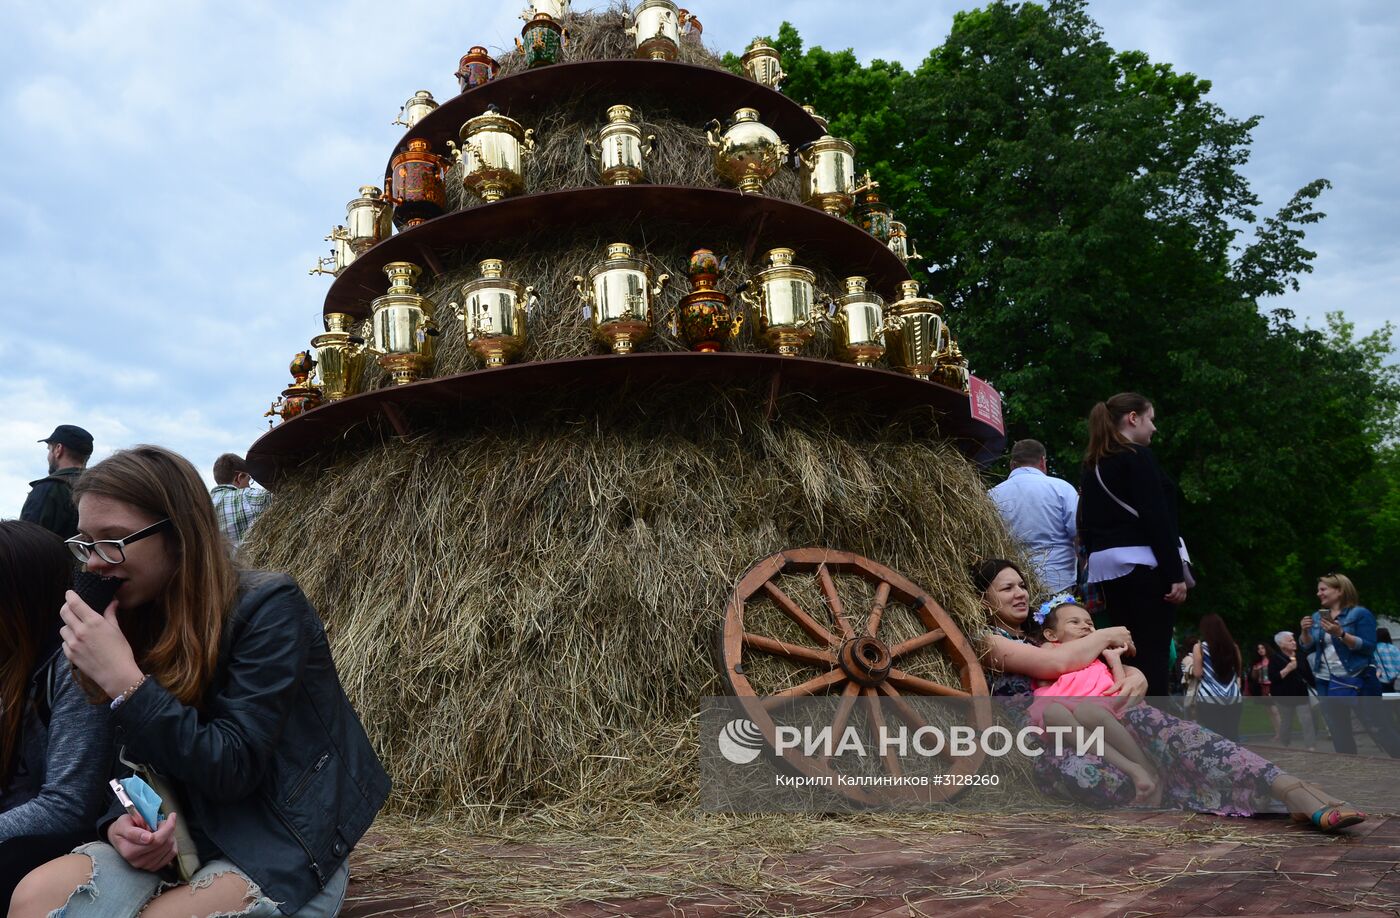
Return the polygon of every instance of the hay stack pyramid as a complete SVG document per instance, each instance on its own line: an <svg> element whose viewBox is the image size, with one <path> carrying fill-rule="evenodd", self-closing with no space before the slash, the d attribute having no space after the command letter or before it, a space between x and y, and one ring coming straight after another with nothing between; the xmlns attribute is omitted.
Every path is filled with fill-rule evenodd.
<svg viewBox="0 0 1400 918"><path fill-rule="evenodd" d="M463 192L459 164L448 174L448 213L379 242L334 279L324 310L368 317L370 301L385 292L383 264L410 260L425 269L418 289L439 304L436 366L430 379L396 387L371 361L360 393L292 417L252 445L248 460L276 497L246 543L249 562L295 575L325 619L344 683L395 782L394 806L405 812L453 812L489 820L526 806L598 807L695 799L695 714L700 696L724 692L712 649L727 597L742 574L759 559L792 546L828 546L856 552L905 573L975 632L979 615L961 572L976 557L1014 553L966 453L988 455L1001 448L995 432L970 420L966 394L884 369L836 363L824 334L799 358L765 354L746 328L718 354L692 353L669 329L693 249L708 248L730 260L719 287L733 298L772 247L792 247L825 292L840 293L844 276L863 275L889 301L909 274L881 243L848 222L801 204L796 171L786 165L759 196L732 191L718 177L702 126L750 105L795 148L823 134L813 117L775 90L730 73L698 41L682 40L679 61L636 60L628 10L569 14L564 62L528 70L519 51L503 55L497 79L445 102L403 137L429 139L436 153L489 104L537 133L538 151L526 164L523 193L489 204ZM655 302L656 332L629 355L605 354L588 329L573 283L616 242L626 242L672 283ZM487 369L466 346L463 324L442 308L487 258L503 259L506 276L537 288L527 344L515 364ZM619 103L633 107L657 142L642 185L603 186L584 144Z"/></svg>

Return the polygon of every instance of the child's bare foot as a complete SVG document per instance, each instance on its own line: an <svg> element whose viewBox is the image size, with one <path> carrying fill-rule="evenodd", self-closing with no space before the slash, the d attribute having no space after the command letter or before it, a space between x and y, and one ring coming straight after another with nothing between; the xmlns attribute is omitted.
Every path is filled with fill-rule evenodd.
<svg viewBox="0 0 1400 918"><path fill-rule="evenodd" d="M1158 777L1150 770L1134 763L1130 763L1122 767L1133 782L1136 792L1132 805L1146 807L1155 807L1161 804L1161 788Z"/></svg>

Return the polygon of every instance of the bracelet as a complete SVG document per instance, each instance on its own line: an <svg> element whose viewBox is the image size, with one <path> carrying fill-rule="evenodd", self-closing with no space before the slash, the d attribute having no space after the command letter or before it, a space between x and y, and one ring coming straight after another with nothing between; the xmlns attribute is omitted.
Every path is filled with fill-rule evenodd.
<svg viewBox="0 0 1400 918"><path fill-rule="evenodd" d="M141 678L113 699L110 704L110 709L115 710L122 704L138 689L142 686L149 676L143 673Z"/></svg>

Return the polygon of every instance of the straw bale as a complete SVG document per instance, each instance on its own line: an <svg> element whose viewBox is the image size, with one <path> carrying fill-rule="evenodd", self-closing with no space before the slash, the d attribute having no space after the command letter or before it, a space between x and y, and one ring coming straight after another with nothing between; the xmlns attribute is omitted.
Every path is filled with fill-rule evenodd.
<svg viewBox="0 0 1400 918"><path fill-rule="evenodd" d="M915 414L893 422L868 420L857 404L816 406L803 396L784 397L774 418L765 417L766 392L741 387L671 386L646 391L556 393L476 410L403 441L369 429L314 457L286 479L247 543L250 561L296 575L325 618L343 680L395 782L394 807L408 812L453 811L491 818L543 803L583 808L693 800L696 793L695 711L701 695L722 693L712 652L725 601L738 577L754 562L785 547L823 545L855 551L898 569L929 590L971 635L985 627L963 572L972 559L1015 552L973 468L937 435L929 419Z"/></svg>

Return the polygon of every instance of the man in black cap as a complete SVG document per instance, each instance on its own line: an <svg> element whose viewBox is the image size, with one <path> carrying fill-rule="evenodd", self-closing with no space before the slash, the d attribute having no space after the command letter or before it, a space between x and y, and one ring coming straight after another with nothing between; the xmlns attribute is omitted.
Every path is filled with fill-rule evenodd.
<svg viewBox="0 0 1400 918"><path fill-rule="evenodd" d="M50 437L37 441L48 444L48 475L31 483L31 491L21 511L21 519L39 524L66 539L76 534L78 529L78 514L72 498L72 486L83 470L93 450L93 437L88 431L73 425L58 425Z"/></svg>

